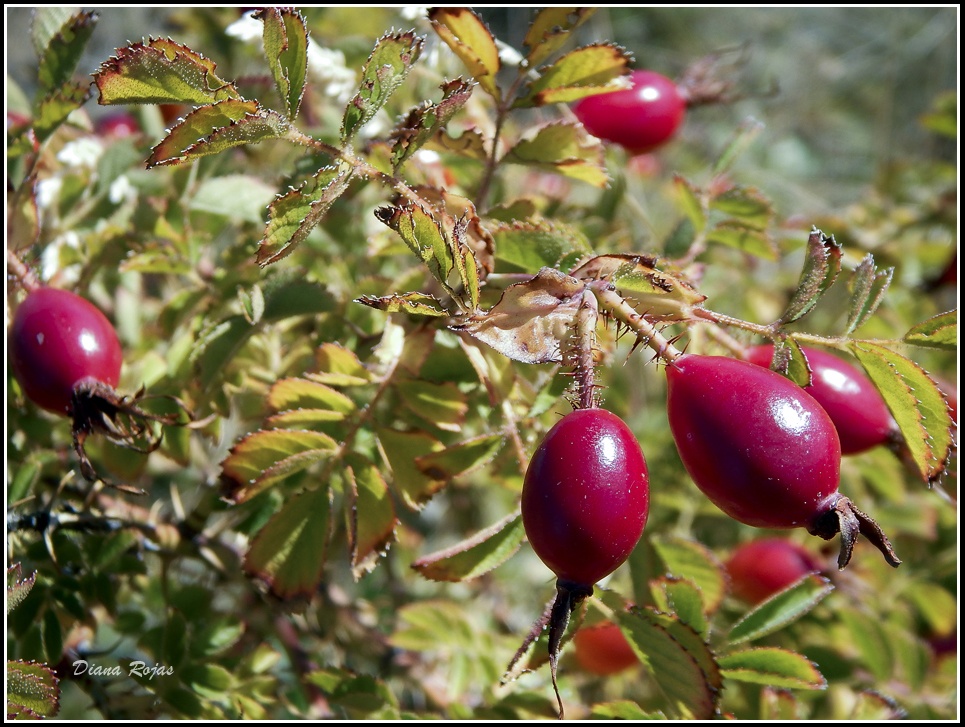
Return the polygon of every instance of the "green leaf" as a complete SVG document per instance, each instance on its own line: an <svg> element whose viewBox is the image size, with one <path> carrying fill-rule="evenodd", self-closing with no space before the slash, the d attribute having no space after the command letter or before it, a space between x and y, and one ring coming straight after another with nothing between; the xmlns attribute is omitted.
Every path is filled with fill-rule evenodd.
<svg viewBox="0 0 965 727"><path fill-rule="evenodd" d="M708 212L705 208L702 191L695 185L685 178L678 174L673 175L674 188L684 212L696 232L701 232L706 228L708 221Z"/></svg>
<svg viewBox="0 0 965 727"><path fill-rule="evenodd" d="M400 312L414 315L434 317L444 317L450 315L438 299L429 294L414 292L405 293L379 297L365 296L355 299L355 302L386 312Z"/></svg>
<svg viewBox="0 0 965 727"><path fill-rule="evenodd" d="M770 222L774 215L773 205L759 190L750 187L734 186L710 198L709 206L710 209L724 214L736 220L742 225L755 230L765 230Z"/></svg>
<svg viewBox="0 0 965 727"><path fill-rule="evenodd" d="M634 608L629 612L617 610L618 622L632 648L648 669L668 701L668 705L675 718L708 720L716 713L722 681L713 653L700 635L691 628L674 617L658 613L648 608Z"/></svg>
<svg viewBox="0 0 965 727"><path fill-rule="evenodd" d="M828 595L834 588L828 579L812 573L804 577L791 586L769 598L758 605L733 626L728 636L728 642L733 645L757 639L770 634L797 620L810 611Z"/></svg>
<svg viewBox="0 0 965 727"><path fill-rule="evenodd" d="M591 7L574 8L570 7L547 7L540 9L527 31L523 41L528 50L526 59L530 67L537 65L561 48L571 36L573 31L591 17L596 9Z"/></svg>
<svg viewBox="0 0 965 727"><path fill-rule="evenodd" d="M547 68L541 69L537 78L530 83L528 95L514 103L515 107L542 106L554 103L569 103L591 95L618 90L627 86L614 82L628 75L631 58L625 50L613 44L600 43L579 48L566 54Z"/></svg>
<svg viewBox="0 0 965 727"><path fill-rule="evenodd" d="M905 334L903 340L908 343L923 347L951 350L957 350L958 341L957 330L957 309L931 317L913 327Z"/></svg>
<svg viewBox="0 0 965 727"><path fill-rule="evenodd" d="M803 388L812 384L812 370L805 354L798 343L790 337L775 343L770 368Z"/></svg>
<svg viewBox="0 0 965 727"><path fill-rule="evenodd" d="M445 549L420 558L410 566L428 580L457 582L475 578L496 568L511 557L519 548L525 536L520 513L513 513L469 538Z"/></svg>
<svg viewBox="0 0 965 727"><path fill-rule="evenodd" d="M852 341L851 349L883 397L896 421L908 450L924 481L930 484L938 481L943 474L954 447L954 424L944 396L938 386L918 364L881 345L864 341Z"/></svg>
<svg viewBox="0 0 965 727"><path fill-rule="evenodd" d="M387 486L378 469L369 461L359 456L351 456L347 465L345 474L346 486L346 516L349 533L349 543L353 575L357 579L374 568L379 558L384 555L395 536L395 530L399 521Z"/></svg>
<svg viewBox="0 0 965 727"><path fill-rule="evenodd" d="M407 116L397 125L391 136L394 142L392 152L392 167L397 173L402 164L417 151L443 130L455 114L465 105L472 93L472 85L459 78L442 84L443 97L440 102L433 104L428 102L411 110Z"/></svg>
<svg viewBox="0 0 965 727"><path fill-rule="evenodd" d="M779 648L753 648L731 653L719 658L718 662L724 678L742 682L767 685L781 688L819 690L827 688L827 683L815 665L802 655Z"/></svg>
<svg viewBox="0 0 965 727"><path fill-rule="evenodd" d="M391 95L402 83L423 49L424 39L411 32L403 33L389 33L379 39L363 70L361 85L357 93L347 106L344 115L341 135L343 144L349 144L363 125L372 119L383 106Z"/></svg>
<svg viewBox="0 0 965 727"><path fill-rule="evenodd" d="M763 123L750 117L741 123L734 135L714 164L713 171L715 176L721 175L729 170L740 156L753 142L765 127Z"/></svg>
<svg viewBox="0 0 965 727"><path fill-rule="evenodd" d="M152 38L147 41L133 44L116 51L116 55L103 63L93 76L100 95L98 101L101 105L146 103L153 104L169 103L203 105L229 99L242 99L234 86L220 79L215 73L215 64L189 48L168 39Z"/></svg>
<svg viewBox="0 0 965 727"><path fill-rule="evenodd" d="M356 405L349 397L319 382L298 378L288 378L280 380L273 384L269 392L267 402L269 406L277 412L299 409L320 409L329 410L340 414L343 418L356 410Z"/></svg>
<svg viewBox="0 0 965 727"><path fill-rule="evenodd" d="M494 222L487 224L494 238L496 258L511 265L516 269L527 272L544 267L558 267L561 260L571 255L582 256L590 252L591 247L586 237L578 228L561 222L540 218L532 218L524 220L513 220L509 222Z"/></svg>
<svg viewBox="0 0 965 727"><path fill-rule="evenodd" d="M308 378L318 382L334 386L353 386L368 383L373 378L358 358L354 352L335 343L324 343L317 349L315 357L319 371L308 374Z"/></svg>
<svg viewBox="0 0 965 727"><path fill-rule="evenodd" d="M35 14L35 29L38 23L44 28L35 35L35 42L40 41L42 37L47 37L46 43L38 53L40 58L37 71L41 95L45 95L58 89L70 80L93 32L99 17L94 11L76 12L66 19L56 31L50 34L51 27L57 21L49 15L44 16L54 22L47 26Z"/></svg>
<svg viewBox="0 0 965 727"><path fill-rule="evenodd" d="M724 245L766 260L776 260L778 256L777 250L773 241L767 233L755 227L747 225L737 219L727 219L716 224L707 234L707 241Z"/></svg>
<svg viewBox="0 0 965 727"><path fill-rule="evenodd" d="M429 10L428 16L433 28L440 37L466 66L472 76L488 94L498 101L501 97L496 83L496 78L501 66L496 42L490 30L476 13L467 7L434 7Z"/></svg>
<svg viewBox="0 0 965 727"><path fill-rule="evenodd" d="M695 583L689 580L670 576L665 576L651 581L650 586L656 608L662 612L674 615L683 623L691 627L706 640L709 634L709 623L704 613L704 605L700 590Z"/></svg>
<svg viewBox="0 0 965 727"><path fill-rule="evenodd" d="M257 102L234 99L227 99L211 105L205 105L191 112L170 130L165 138L153 148L147 163L148 167L170 164L177 164L209 155L219 153L236 146L256 143L285 136L289 128L288 122L275 112L261 108Z"/></svg>
<svg viewBox="0 0 965 727"><path fill-rule="evenodd" d="M416 414L440 428L449 431L457 432L461 430L468 408L465 394L452 382L445 382L440 384L418 380L399 381L396 388L404 405Z"/></svg>
<svg viewBox="0 0 965 727"><path fill-rule="evenodd" d="M262 20L264 24L263 36L265 55L278 91L285 105L288 118L293 121L297 116L307 77L307 65L308 33L303 16L296 11L286 8L265 7L255 12L254 17Z"/></svg>
<svg viewBox="0 0 965 727"><path fill-rule="evenodd" d="M478 635L469 621L464 605L450 601L434 600L424 600L402 606L396 613L396 630L389 638L389 643L396 648L418 651L437 651L446 646L463 647L478 643Z"/></svg>
<svg viewBox="0 0 965 727"><path fill-rule="evenodd" d="M383 207L376 210L377 218L400 235L406 244L426 265L433 276L445 286L455 264L451 248L441 224L429 210L423 206L407 203L399 206Z"/></svg>
<svg viewBox="0 0 965 727"><path fill-rule="evenodd" d="M892 676L894 661L889 641L882 624L875 619L869 619L866 614L840 608L838 615L845 627L852 653L856 650L861 662L871 673L876 681L881 682L886 681Z"/></svg>
<svg viewBox="0 0 965 727"><path fill-rule="evenodd" d="M696 541L670 536L655 536L651 540L653 546L671 576L686 579L697 585L703 600L705 613L713 613L718 608L727 592L727 583L723 565L710 549Z"/></svg>
<svg viewBox="0 0 965 727"><path fill-rule="evenodd" d="M937 583L925 581L920 581L912 584L905 590L903 595L913 602L918 612L930 626L932 632L942 635L949 635L955 631L958 621L958 608L955 596Z"/></svg>
<svg viewBox="0 0 965 727"><path fill-rule="evenodd" d="M82 106L87 100L90 94L89 84L80 82L65 84L58 89L44 96L39 102L34 114L33 129L39 143L49 138L53 133L67 118L74 111Z"/></svg>
<svg viewBox="0 0 965 727"><path fill-rule="evenodd" d="M6 683L7 687L7 699L6 714L8 719L41 719L56 715L60 707L59 702L60 694L59 681L53 670L42 664L23 661L7 661Z"/></svg>
<svg viewBox="0 0 965 727"><path fill-rule="evenodd" d="M514 145L502 160L555 172L601 188L606 186L609 180L604 163L604 149L601 142L587 133L582 125L563 122L557 122L539 127Z"/></svg>
<svg viewBox="0 0 965 727"><path fill-rule="evenodd" d="M36 572L31 573L27 578L21 578L22 572L22 568L20 563L17 563L7 568L7 583L6 592L7 596L6 611L8 615L28 596L36 581Z"/></svg>
<svg viewBox="0 0 965 727"><path fill-rule="evenodd" d="M423 432L404 432L391 429L378 429L377 434L381 455L392 471L393 477L393 486L410 508L419 509L440 489L444 486L445 481L429 477L416 466L416 458L440 450L444 447L437 439Z"/></svg>
<svg viewBox="0 0 965 727"><path fill-rule="evenodd" d="M258 224L264 222L264 211L275 195L275 188L254 176L242 174L206 177L198 186L188 200L189 210L215 215L239 222L243 221Z"/></svg>
<svg viewBox="0 0 965 727"><path fill-rule="evenodd" d="M502 448L503 436L496 434L481 435L434 452L418 456L415 460L416 467L433 480L448 481L456 477L470 472L490 462Z"/></svg>
<svg viewBox="0 0 965 727"><path fill-rule="evenodd" d="M346 190L353 176L353 169L349 167L324 167L300 186L276 198L269 206L269 221L257 252L256 262L263 267L287 256L301 243L321 220L333 204Z"/></svg>
<svg viewBox="0 0 965 727"><path fill-rule="evenodd" d="M256 535L244 559L244 571L269 585L272 593L283 599L299 596L310 598L318 586L326 558L331 504L330 488L324 485L316 489L304 491L286 501L283 506Z"/></svg>
<svg viewBox="0 0 965 727"><path fill-rule="evenodd" d="M42 56L51 41L78 12L78 8L67 6L41 6L34 9L31 20L30 33L31 39L35 52L38 57Z"/></svg>
<svg viewBox="0 0 965 727"><path fill-rule="evenodd" d="M799 319L808 313L817 303L819 299L835 281L840 271L842 253L840 245L833 236L826 236L814 227L808 238L804 267L796 289L787 307L779 320L783 323L788 323Z"/></svg>
<svg viewBox="0 0 965 727"><path fill-rule="evenodd" d="M340 720L358 721L363 720L396 721L400 720L400 714L397 699L385 683L368 675L356 675L333 669L329 670L310 672L306 678L307 682L318 686L326 696L327 702Z"/></svg>
<svg viewBox="0 0 965 727"><path fill-rule="evenodd" d="M951 139L956 139L958 135L959 124L957 110L957 93L953 90L936 96L929 111L921 117L921 122L924 128Z"/></svg>
<svg viewBox="0 0 965 727"><path fill-rule="evenodd" d="M873 256L869 253L855 269L849 282L851 297L848 320L845 332L846 336L851 334L872 316L879 306L892 279L894 271L893 266L879 272L875 266Z"/></svg>
<svg viewBox="0 0 965 727"><path fill-rule="evenodd" d="M322 432L290 430L260 430L247 435L231 448L229 454L222 463L223 476L228 479L229 491L227 496L237 503L244 502L285 478L331 456L337 448L336 441Z"/></svg>

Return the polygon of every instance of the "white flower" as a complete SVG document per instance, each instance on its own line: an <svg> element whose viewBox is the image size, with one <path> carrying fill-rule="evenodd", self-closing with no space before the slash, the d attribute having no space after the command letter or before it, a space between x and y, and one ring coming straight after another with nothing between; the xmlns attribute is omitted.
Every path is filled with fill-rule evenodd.
<svg viewBox="0 0 965 727"><path fill-rule="evenodd" d="M263 23L253 17L253 11L249 11L236 21L227 27L225 32L228 36L236 38L244 42L252 42L263 39Z"/></svg>
<svg viewBox="0 0 965 727"><path fill-rule="evenodd" d="M109 188L109 198L112 204L119 204L124 201L136 199L137 193L135 188L126 175L121 175L115 180L111 184Z"/></svg>
<svg viewBox="0 0 965 727"><path fill-rule="evenodd" d="M56 156L57 160L68 167L93 169L104 152L104 147L99 140L93 137L82 137L66 144Z"/></svg>

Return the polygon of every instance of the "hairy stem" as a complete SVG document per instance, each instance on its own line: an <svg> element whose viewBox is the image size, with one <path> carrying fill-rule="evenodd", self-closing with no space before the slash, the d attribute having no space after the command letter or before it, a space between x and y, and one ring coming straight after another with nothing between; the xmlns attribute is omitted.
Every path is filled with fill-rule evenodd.
<svg viewBox="0 0 965 727"><path fill-rule="evenodd" d="M602 309L621 323L637 334L638 340L643 342L653 350L659 358L668 364L672 363L682 356L681 352L648 321L645 316L639 313L605 281L594 281L590 286Z"/></svg>
<svg viewBox="0 0 965 727"><path fill-rule="evenodd" d="M20 259L15 252L7 248L7 264L8 272L20 285L28 294L41 287L41 283L35 275Z"/></svg>

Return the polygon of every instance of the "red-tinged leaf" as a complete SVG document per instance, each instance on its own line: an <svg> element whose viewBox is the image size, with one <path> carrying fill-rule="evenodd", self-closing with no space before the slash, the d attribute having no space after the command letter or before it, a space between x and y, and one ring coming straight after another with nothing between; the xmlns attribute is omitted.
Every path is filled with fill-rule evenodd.
<svg viewBox="0 0 965 727"><path fill-rule="evenodd" d="M148 167L169 164L177 164L204 156L220 153L236 146L259 143L263 141L284 137L289 128L288 121L273 111L263 109L254 101L230 99L196 109L170 130L164 140L152 149L152 153L147 162Z"/></svg>
<svg viewBox="0 0 965 727"><path fill-rule="evenodd" d="M595 12L595 8L589 7L576 8L570 7L549 7L541 8L528 29L523 41L528 50L526 59L530 67L537 65L561 48L571 36L573 31L584 23Z"/></svg>
<svg viewBox="0 0 965 727"><path fill-rule="evenodd" d="M452 118L465 104L471 96L473 85L461 79L456 79L442 84L443 98L437 103L426 103L411 110L408 114L396 127L390 136L393 140L392 161L393 168L397 171L408 158L444 129Z"/></svg>
<svg viewBox="0 0 965 727"><path fill-rule="evenodd" d="M335 343L324 343L316 351L315 358L319 371L307 375L310 379L333 386L353 386L367 383L372 380L372 376L357 357L354 352Z"/></svg>
<svg viewBox="0 0 965 727"><path fill-rule="evenodd" d="M588 134L582 125L563 122L557 122L537 128L515 144L504 157L504 161L556 172L565 176L599 187L605 187L609 181L604 162L604 148L600 140Z"/></svg>
<svg viewBox="0 0 965 727"><path fill-rule="evenodd" d="M265 25L263 35L265 55L277 88L285 106L288 118L293 120L297 115L307 79L307 65L308 33L304 18L300 13L288 8L265 7L255 13L254 17L261 19Z"/></svg>
<svg viewBox="0 0 965 727"><path fill-rule="evenodd" d="M463 331L512 359L526 363L547 363L561 360L561 344L568 336L585 287L584 283L555 269L543 268L533 279L507 287L497 304L487 312L471 316L467 322L453 328Z"/></svg>
<svg viewBox="0 0 965 727"><path fill-rule="evenodd" d="M60 689L59 680L53 670L43 664L17 660L7 661L6 682L6 714L8 719L42 719L56 715L59 710Z"/></svg>
<svg viewBox="0 0 965 727"><path fill-rule="evenodd" d="M852 292L849 310L849 316L845 332L846 337L852 333L871 317L880 305L893 277L894 268L890 267L880 271L876 268L872 255L869 253L856 268L849 282L849 288Z"/></svg>
<svg viewBox="0 0 965 727"><path fill-rule="evenodd" d="M834 588L828 579L811 573L782 591L772 596L758 605L733 626L728 636L729 644L737 644L764 637L797 620L810 611L828 595Z"/></svg>
<svg viewBox="0 0 965 727"><path fill-rule="evenodd" d="M448 548L417 559L411 567L428 580L458 582L472 579L490 571L502 564L518 550L525 536L521 518L518 512L512 514L469 538Z"/></svg>
<svg viewBox="0 0 965 727"><path fill-rule="evenodd" d="M409 508L419 509L438 491L445 485L445 481L431 478L421 471L416 464L416 458L443 449L442 443L428 434L421 432L406 432L389 429L378 429L377 434L380 453L392 472L392 484Z"/></svg>
<svg viewBox="0 0 965 727"><path fill-rule="evenodd" d="M436 33L463 62L473 77L487 93L495 99L499 100L500 94L495 80L501 66L498 49L493 34L478 15L468 7L435 7L429 10L428 17Z"/></svg>
<svg viewBox="0 0 965 727"><path fill-rule="evenodd" d="M422 206L407 203L402 205L382 207L375 212L378 219L397 232L409 248L422 260L436 280L448 288L448 278L455 265L452 247L440 222L430 209Z"/></svg>
<svg viewBox="0 0 965 727"><path fill-rule="evenodd" d="M827 682L814 664L802 655L779 648L752 648L721 656L718 660L721 672L726 679L743 682L793 689L821 690L827 688Z"/></svg>
<svg viewBox="0 0 965 727"><path fill-rule="evenodd" d="M478 161L484 161L488 159L488 153L486 147L486 142L481 132L475 129L469 129L463 131L458 137L454 137L443 131L438 132L427 144L425 148L454 154Z"/></svg>
<svg viewBox="0 0 965 727"><path fill-rule="evenodd" d="M371 120L384 105L393 92L401 85L412 66L421 54L424 44L424 38L417 36L412 31L403 33L389 33L379 39L363 70L361 85L357 93L345 109L342 128L342 141L346 144L352 140L364 124Z"/></svg>
<svg viewBox="0 0 965 727"><path fill-rule="evenodd" d="M88 100L90 93L89 84L84 82L71 82L64 85L44 96L38 103L34 114L33 129L39 144L49 138L53 133L67 118L74 111L82 106Z"/></svg>
<svg viewBox="0 0 965 727"><path fill-rule="evenodd" d="M39 64L37 70L41 96L58 89L70 80L93 32L99 17L94 11L74 12L56 31L49 35L43 48L39 50Z"/></svg>
<svg viewBox="0 0 965 727"><path fill-rule="evenodd" d="M801 720L805 718L803 713L802 704L793 693L783 689L764 687L761 691L761 719L771 721L780 721Z"/></svg>
<svg viewBox="0 0 965 727"><path fill-rule="evenodd" d="M530 85L528 95L516 102L516 106L540 106L556 103L569 103L591 95L613 91L628 87L627 82L619 82L630 73L629 65L632 59L626 50L616 45L601 43L578 48L571 51L546 68L540 69L539 75Z"/></svg>
<svg viewBox="0 0 965 727"><path fill-rule="evenodd" d="M39 240L40 230L39 211L36 196L36 178L32 173L14 190L8 189L7 198L7 249L13 252L17 252L34 244Z"/></svg>
<svg viewBox="0 0 965 727"><path fill-rule="evenodd" d="M302 492L287 501L283 506L256 535L245 557L244 568L246 573L263 581L274 595L283 599L299 597L310 598L318 587L326 559L330 525L331 495L329 487L323 486L316 489Z"/></svg>
<svg viewBox="0 0 965 727"><path fill-rule="evenodd" d="M322 432L286 430L265 430L249 434L231 449L228 456L222 463L223 475L229 487L226 495L236 502L243 502L283 479L329 457L337 447L336 441Z"/></svg>
<svg viewBox="0 0 965 727"><path fill-rule="evenodd" d="M355 302L386 312L400 312L414 315L434 317L446 317L450 313L442 307L442 303L432 295L415 292L405 293L379 297L365 296L355 299Z"/></svg>
<svg viewBox="0 0 965 727"><path fill-rule="evenodd" d="M953 421L946 400L939 387L917 363L881 345L864 341L852 341L851 349L886 402L901 432L906 447L923 480L930 484L938 481L944 472L955 445Z"/></svg>
<svg viewBox="0 0 965 727"><path fill-rule="evenodd" d="M7 568L7 581L6 592L7 596L6 613L9 615L27 596L33 587L36 581L36 572L31 573L28 577L22 579L22 568L20 563L17 563Z"/></svg>
<svg viewBox="0 0 965 727"><path fill-rule="evenodd" d="M434 480L447 481L475 470L491 461L498 453L502 447L504 439L501 435L482 435L415 458L415 463L418 469Z"/></svg>
<svg viewBox="0 0 965 727"><path fill-rule="evenodd" d="M352 457L346 470L345 479L347 484L346 517L349 534L350 557L354 576L357 579L374 568L379 558L384 555L395 536L395 530L399 521L387 485L378 469L370 462L360 457Z"/></svg>
<svg viewBox="0 0 965 727"><path fill-rule="evenodd" d="M950 350L956 350L958 345L957 326L957 310L952 310L932 317L911 328L902 339L906 342L917 346Z"/></svg>
<svg viewBox="0 0 965 727"><path fill-rule="evenodd" d="M203 105L229 99L242 99L234 86L220 79L215 73L216 64L189 48L168 39L153 38L144 43L136 43L118 50L115 56L105 61L93 75L100 95L98 102L102 105L142 103L158 104L169 103Z"/></svg>
<svg viewBox="0 0 965 727"><path fill-rule="evenodd" d="M811 386L812 378L812 371L806 356L798 343L790 337L775 343L770 368L784 376L802 387Z"/></svg>
<svg viewBox="0 0 965 727"><path fill-rule="evenodd" d="M256 256L256 262L263 267L278 261L292 253L322 219L337 199L346 191L353 176L353 167L325 167L300 186L276 198L269 207L269 221Z"/></svg>

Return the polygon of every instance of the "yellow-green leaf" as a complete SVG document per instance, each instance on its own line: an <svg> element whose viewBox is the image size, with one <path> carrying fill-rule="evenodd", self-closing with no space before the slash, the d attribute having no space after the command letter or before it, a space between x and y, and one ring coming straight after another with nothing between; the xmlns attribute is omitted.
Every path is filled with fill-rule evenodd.
<svg viewBox="0 0 965 727"><path fill-rule="evenodd" d="M435 317L443 317L449 315L448 311L443 308L441 302L433 296L425 293L411 292L378 297L365 296L355 299L355 302L374 308L388 312L400 312L415 315Z"/></svg>
<svg viewBox="0 0 965 727"><path fill-rule="evenodd" d="M678 537L664 536L651 538L652 544L670 575L686 579L696 584L700 591L704 604L705 612L712 613L717 609L726 594L727 586L723 565L710 549L698 542Z"/></svg>
<svg viewBox="0 0 965 727"><path fill-rule="evenodd" d="M227 99L242 99L233 85L222 80L215 74L215 64L189 48L168 39L153 38L145 42L135 43L116 51L116 55L104 62L93 75L100 95L98 101L101 105L143 103L159 104L163 103L210 104Z"/></svg>
<svg viewBox="0 0 965 727"><path fill-rule="evenodd" d="M872 256L870 252L855 269L849 282L849 288L852 293L849 310L849 316L844 335L849 335L858 328L872 316L880 304L893 276L894 268L890 267L880 271L876 267Z"/></svg>
<svg viewBox="0 0 965 727"><path fill-rule="evenodd" d="M22 579L22 567L20 563L17 563L7 568L7 583L6 590L7 598L6 611L8 615L14 609L25 599L33 587L36 581L36 572L31 573L28 577Z"/></svg>
<svg viewBox="0 0 965 727"><path fill-rule="evenodd" d="M797 320L807 314L817 303L819 299L835 281L840 271L842 253L840 245L833 236L827 237L819 230L814 228L809 235L804 266L796 289L788 305L780 319L784 324Z"/></svg>
<svg viewBox="0 0 965 727"><path fill-rule="evenodd" d="M303 408L310 409L321 409L330 410L345 415L349 414L356 410L356 406L350 398L322 383L299 378L288 378L277 381L271 388L268 395L268 405L277 412Z"/></svg>
<svg viewBox="0 0 965 727"><path fill-rule="evenodd" d="M70 80L93 32L99 17L97 13L89 11L81 12L74 11L54 33L42 32L47 39L39 53L38 78L42 95L55 91Z"/></svg>
<svg viewBox="0 0 965 727"><path fill-rule="evenodd" d="M265 582L273 594L283 599L299 596L311 597L319 583L326 558L331 504L330 487L323 486L313 490L304 491L286 501L283 506L256 535L244 559L245 572Z"/></svg>
<svg viewBox="0 0 965 727"><path fill-rule="evenodd" d="M576 8L572 7L547 7L540 9L527 31L523 41L528 50L526 60L531 67L538 64L561 48L575 29L584 23L595 12L595 8L589 7Z"/></svg>
<svg viewBox="0 0 965 727"><path fill-rule="evenodd" d="M627 85L616 82L628 74L631 59L625 50L615 45L602 43L578 48L568 53L546 68L540 70L540 74L530 85L528 95L516 102L515 106L541 106L553 103L569 103L584 97L617 90Z"/></svg>
<svg viewBox="0 0 965 727"><path fill-rule="evenodd" d="M488 227L492 233L495 245L495 255L497 259L509 264L519 271L527 272L544 267L558 267L562 260L570 255L581 256L589 253L591 249L589 241L579 229L566 223L540 218L489 223Z"/></svg>
<svg viewBox="0 0 965 727"><path fill-rule="evenodd" d="M308 374L308 378L326 384L337 386L353 386L368 383L371 379L371 375L358 358L354 352L335 343L324 343L317 349L315 357L319 371Z"/></svg>
<svg viewBox="0 0 965 727"><path fill-rule="evenodd" d="M937 348L949 350L956 350L958 345L957 328L957 309L931 317L911 328L905 335L903 340L908 343L922 347Z"/></svg>
<svg viewBox="0 0 965 727"><path fill-rule="evenodd" d="M403 402L411 411L440 428L450 431L458 432L462 427L468 408L465 394L452 382L435 383L420 380L399 381L396 388Z"/></svg>
<svg viewBox="0 0 965 727"><path fill-rule="evenodd" d="M446 284L455 264L451 247L442 226L426 207L409 204L399 206L383 207L376 210L376 217L399 234L407 245L426 265L434 277L441 283Z"/></svg>
<svg viewBox="0 0 965 727"><path fill-rule="evenodd" d="M609 180L604 163L604 149L600 140L588 134L582 125L563 122L557 122L540 127L515 144L504 157L505 161L553 171L598 187L605 187Z"/></svg>
<svg viewBox="0 0 965 727"><path fill-rule="evenodd" d="M348 459L345 476L347 486L345 508L349 539L349 548L353 575L357 579L375 567L379 557L384 555L395 536L395 530L399 521L387 485L378 469L370 462L360 456L354 455Z"/></svg>
<svg viewBox="0 0 965 727"><path fill-rule="evenodd" d="M442 443L425 432L406 432L390 429L378 429L377 434L380 451L384 460L392 470L392 485L411 509L419 509L439 490L445 485L445 481L428 476L417 467L416 458L443 449Z"/></svg>
<svg viewBox="0 0 965 727"><path fill-rule="evenodd" d="M443 550L422 557L413 562L411 567L430 580L455 582L473 579L492 570L503 563L517 551L525 536L521 517L518 512L512 514L469 538Z"/></svg>
<svg viewBox="0 0 965 727"><path fill-rule="evenodd" d="M415 463L418 469L434 480L447 481L472 471L488 463L498 454L503 444L503 436L496 434L481 435L434 452L422 455L416 458Z"/></svg>
<svg viewBox="0 0 965 727"><path fill-rule="evenodd" d="M429 12L428 16L436 33L463 62L473 77L488 94L498 100L500 96L496 83L496 76L500 68L499 52L492 33L479 16L468 7L434 7Z"/></svg>
<svg viewBox="0 0 965 727"><path fill-rule="evenodd" d="M728 637L730 644L737 644L756 639L772 633L795 621L811 610L834 589L827 577L811 574L801 579L791 586L759 604L734 625Z"/></svg>
<svg viewBox="0 0 965 727"><path fill-rule="evenodd" d="M223 475L230 483L229 497L236 502L244 502L275 483L328 457L336 450L337 444L332 438L322 432L290 430L262 430L247 435L231 449L228 456L222 463Z"/></svg>
<svg viewBox="0 0 965 727"><path fill-rule="evenodd" d="M946 400L938 386L918 364L881 345L864 341L852 341L851 349L886 402L899 427L906 446L923 479L929 483L937 482L943 474L954 447L953 423Z"/></svg>
<svg viewBox="0 0 965 727"><path fill-rule="evenodd" d="M753 648L731 653L719 658L718 662L723 676L730 680L794 689L820 690L827 688L827 682L812 662L802 655L779 648Z"/></svg>
<svg viewBox="0 0 965 727"><path fill-rule="evenodd" d="M58 678L52 669L43 664L18 660L9 660L7 664L6 678L7 692L6 696L7 700L6 713L8 719L42 719L56 715L59 710L60 691Z"/></svg>
<svg viewBox="0 0 965 727"><path fill-rule="evenodd" d="M766 232L744 223L736 219L731 218L718 223L707 234L707 241L728 246L749 254L768 260L777 260L777 249L772 239Z"/></svg>

